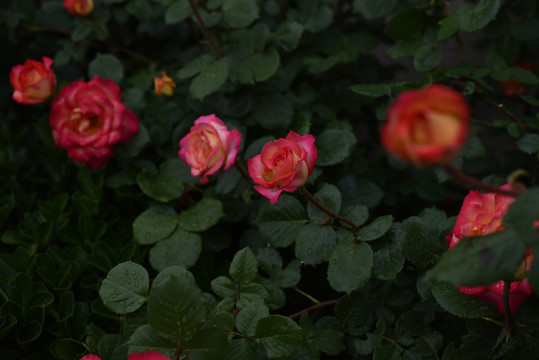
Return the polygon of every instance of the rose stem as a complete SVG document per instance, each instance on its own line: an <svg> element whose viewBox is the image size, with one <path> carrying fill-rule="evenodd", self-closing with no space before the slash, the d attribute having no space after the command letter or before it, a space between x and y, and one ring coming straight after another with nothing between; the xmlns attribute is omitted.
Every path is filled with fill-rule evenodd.
<svg viewBox="0 0 539 360"><path fill-rule="evenodd" d="M339 301L339 299L335 299L333 300L326 301L324 302L320 302L308 308L302 310L294 314L288 316L288 318L292 319L293 320L300 317L303 313L308 313L319 309L328 306L335 304Z"/></svg>
<svg viewBox="0 0 539 360"><path fill-rule="evenodd" d="M296 287L297 286L293 286L293 290L294 290L300 294L304 296L314 303L315 304L317 304L321 302L319 301L310 295Z"/></svg>
<svg viewBox="0 0 539 360"><path fill-rule="evenodd" d="M509 110L501 103L499 103L480 93L478 93L478 96L483 100L490 104L496 108L505 115L511 120L532 132L538 132L538 130L530 126Z"/></svg>
<svg viewBox="0 0 539 360"><path fill-rule="evenodd" d="M503 297L504 313L505 321L505 325L507 332L507 336L511 336L512 333L514 328L514 323L511 314L509 301L510 297L510 290L511 282L509 281L504 281Z"/></svg>
<svg viewBox="0 0 539 360"><path fill-rule="evenodd" d="M223 58L223 53L221 49L218 47L214 41L198 11L198 9L194 3L193 4L193 0L188 0L197 21L200 27L213 52L217 54L219 58Z"/></svg>
<svg viewBox="0 0 539 360"><path fill-rule="evenodd" d="M508 196L518 197L522 192L521 190L515 190L501 189L498 187L493 185L487 184L465 173L451 165L443 165L444 170L448 173L453 177L465 184L475 189L479 189Z"/></svg>
<svg viewBox="0 0 539 360"><path fill-rule="evenodd" d="M310 201L317 207L324 212L330 216L340 221L346 222L348 224L353 228L356 233L360 230L358 226L353 223L350 219L346 218L334 213L334 212L324 206L303 186L299 189L307 198Z"/></svg>

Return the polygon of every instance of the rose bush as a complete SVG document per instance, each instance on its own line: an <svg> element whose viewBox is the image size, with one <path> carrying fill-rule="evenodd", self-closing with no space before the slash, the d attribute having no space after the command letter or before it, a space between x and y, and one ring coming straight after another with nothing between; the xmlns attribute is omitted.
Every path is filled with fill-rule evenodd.
<svg viewBox="0 0 539 360"><path fill-rule="evenodd" d="M432 85L420 90L412 90L401 93L388 109L386 121L381 130L381 142L388 152L402 159L410 161L416 166L429 164L446 163L455 157L466 140L468 132L469 114L469 107L461 94L451 89L441 85Z"/></svg>
<svg viewBox="0 0 539 360"><path fill-rule="evenodd" d="M169 358L156 352L152 351L147 351L143 353L130 353L128 356L128 360L170 360ZM94 355L87 355L81 358L81 360L100 360L102 359L98 356Z"/></svg>
<svg viewBox="0 0 539 360"><path fill-rule="evenodd" d="M292 192L305 183L308 177L312 174L318 155L314 137L308 134L301 136L292 131L290 131L286 138L267 143L263 148L260 154L248 160L248 170L251 177L257 185L254 188L262 195L268 198L271 204L276 203L280 195L283 191Z"/></svg>
<svg viewBox="0 0 539 360"><path fill-rule="evenodd" d="M181 139L180 144L179 156L191 169L191 173L194 177L202 175L199 183L205 183L209 182L208 175L214 175L219 169L227 170L233 165L240 148L241 140L241 134L236 130L228 130L222 121L213 114L206 116L202 116L197 119L187 135Z"/></svg>
<svg viewBox="0 0 539 360"><path fill-rule="evenodd" d="M470 191L470 193L465 197L454 228L446 238L450 250L456 245L465 237L483 235L505 230L502 224L503 218L512 202L516 201L514 197L493 193L486 193L482 194L477 191ZM492 303L497 307L501 314L505 313L503 299L504 281L500 280L488 286L458 287L461 292ZM531 293L531 287L527 279L521 279L511 282L509 303L511 312L514 312ZM532 261L531 253L529 251L523 264L525 272L530 269ZM510 189L512 185L506 184L500 189Z"/></svg>
<svg viewBox="0 0 539 360"><path fill-rule="evenodd" d="M16 65L11 70L10 77L10 81L15 90L13 94L13 99L19 103L28 104L35 104L43 102L51 96L56 84L56 77L51 67L53 61L49 57L42 56L43 63L32 60L28 60L22 65Z"/></svg>
<svg viewBox="0 0 539 360"><path fill-rule="evenodd" d="M95 168L101 167L112 157L114 144L128 141L137 133L139 126L138 118L133 112L125 107L121 101L121 94L119 86L111 80L103 79L96 76L88 82L80 81L72 82L62 89L52 103L49 120L52 131L54 141L57 146L66 150L70 158L74 160Z"/></svg>
<svg viewBox="0 0 539 360"><path fill-rule="evenodd" d="M74 15L85 16L92 12L94 8L94 5L93 0L63 0L63 4L70 14Z"/></svg>

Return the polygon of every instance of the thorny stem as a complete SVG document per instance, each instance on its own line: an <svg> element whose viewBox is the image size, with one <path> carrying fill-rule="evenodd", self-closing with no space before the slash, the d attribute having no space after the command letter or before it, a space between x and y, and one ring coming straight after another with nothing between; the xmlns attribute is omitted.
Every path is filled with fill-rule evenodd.
<svg viewBox="0 0 539 360"><path fill-rule="evenodd" d="M344 222L348 224L353 228L355 232L357 232L361 229L349 219L336 214L332 211L319 202L305 187L300 187L300 192L304 194L308 199L312 203L317 207L328 215L340 221Z"/></svg>
<svg viewBox="0 0 539 360"><path fill-rule="evenodd" d="M511 282L509 281L504 281L503 297L504 315L505 322L505 326L507 333L508 338L512 333L514 329L514 325L515 325L511 314L509 301L510 297L510 290Z"/></svg>
<svg viewBox="0 0 539 360"><path fill-rule="evenodd" d="M293 320L300 317L303 313L308 313L322 308L328 306L336 304L339 300L340 299L333 299L335 300L331 300L323 302L319 302L316 304L312 306L302 310L294 314L288 316L288 318L292 319Z"/></svg>
<svg viewBox="0 0 539 360"><path fill-rule="evenodd" d="M321 302L319 301L310 295L296 287L297 286L293 286L293 290L294 290L300 294L304 296L314 303L315 304L317 304Z"/></svg>
<svg viewBox="0 0 539 360"><path fill-rule="evenodd" d="M450 165L444 165L443 167L445 171L455 178L459 180L464 184L473 188L474 189L478 189L486 191L500 194L508 196L517 197L521 194L523 190L517 189L501 189L498 187L493 185L487 184L478 179L473 177Z"/></svg>
<svg viewBox="0 0 539 360"><path fill-rule="evenodd" d="M501 103L499 103L491 99L483 94L479 93L478 96L483 100L496 108L501 112L508 118L514 122L525 128L530 131L534 132L538 132L538 130L525 123L525 122L509 110Z"/></svg>
<svg viewBox="0 0 539 360"><path fill-rule="evenodd" d="M207 28L202 18L201 17L197 7L194 3L193 0L188 0L197 21L202 31L212 50L214 52L218 55L219 59L223 57L223 53L221 49L217 46Z"/></svg>

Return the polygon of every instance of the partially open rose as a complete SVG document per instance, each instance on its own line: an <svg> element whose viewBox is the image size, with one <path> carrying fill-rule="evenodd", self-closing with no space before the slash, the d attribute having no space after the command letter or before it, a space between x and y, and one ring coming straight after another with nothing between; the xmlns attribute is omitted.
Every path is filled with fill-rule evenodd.
<svg viewBox="0 0 539 360"><path fill-rule="evenodd" d="M301 136L291 130L286 138L267 143L263 148L261 154L256 156L248 161L248 170L251 177L257 185L254 188L262 195L269 199L271 204L276 203L282 191L292 192L305 183L308 177L312 174L317 158L317 149L314 144L315 140L313 136L308 134Z"/></svg>
<svg viewBox="0 0 539 360"><path fill-rule="evenodd" d="M233 165L240 148L241 138L241 134L236 130L228 130L222 121L213 114L212 115L199 117L194 123L189 132L180 142L180 147L179 156L191 169L191 175L195 177L201 175L200 183L205 183L209 182L208 175L214 175L219 169L227 170Z"/></svg>
<svg viewBox="0 0 539 360"><path fill-rule="evenodd" d="M56 85L56 78L54 72L50 67L53 62L49 57L42 57L43 63L32 60L26 60L24 65L16 65L11 70L10 77L10 81L15 90L13 94L13 99L19 103L28 104L35 104L43 102L50 97Z"/></svg>
<svg viewBox="0 0 539 360"><path fill-rule="evenodd" d="M387 111L387 119L381 130L381 143L387 151L402 159L410 161L417 166L432 164L447 163L455 157L466 140L469 124L469 107L460 93L441 85L432 85L427 88L415 91L407 91L400 94Z"/></svg>
<svg viewBox="0 0 539 360"><path fill-rule="evenodd" d="M51 108L50 119L54 141L57 146L65 149L68 153L69 157L76 161L82 162L89 166L97 168L103 165L112 157L114 144L124 142L132 138L138 132L139 122L137 116L122 104L120 90L117 84L111 80L103 79L96 76L89 82L79 81L72 82L62 89L57 97L52 103Z"/></svg>
<svg viewBox="0 0 539 360"><path fill-rule="evenodd" d="M162 75L161 77L155 77L154 80L155 95L160 96L163 94L168 96L172 96L174 93L174 88L176 87L176 83L173 80L173 79L168 76L164 70L161 71Z"/></svg>
<svg viewBox="0 0 539 360"><path fill-rule="evenodd" d="M159 353L152 351L147 351L143 353L132 353L128 354L128 360L170 360L169 358ZM80 360L100 360L102 359L98 356L94 355L86 355Z"/></svg>
<svg viewBox="0 0 539 360"><path fill-rule="evenodd" d="M482 194L477 191L470 191L464 200L454 228L447 237L446 240L449 244L450 250L459 243L462 238L470 236L486 235L494 232L506 230L502 225L503 217L506 213L510 204L515 200L513 197L494 193L488 193ZM458 287L461 292L489 302L495 305L502 315L504 313L503 298L504 281L498 281L488 286ZM510 296L509 301L511 312L515 311L531 292L529 281L525 278L511 283L510 288ZM533 259L529 250L521 267L524 268L519 272L524 273L531 268L531 264ZM502 186L502 189L510 189L510 184Z"/></svg>

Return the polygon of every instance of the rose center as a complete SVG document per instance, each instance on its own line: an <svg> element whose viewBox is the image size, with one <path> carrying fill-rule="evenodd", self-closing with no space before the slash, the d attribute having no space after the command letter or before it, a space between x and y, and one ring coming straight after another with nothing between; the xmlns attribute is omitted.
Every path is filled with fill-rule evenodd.
<svg viewBox="0 0 539 360"><path fill-rule="evenodd" d="M459 135L461 127L461 123L458 118L450 114L433 111L430 111L423 114L423 115L414 125L412 129L412 141L417 144L433 144L443 146L448 146L454 144Z"/></svg>

